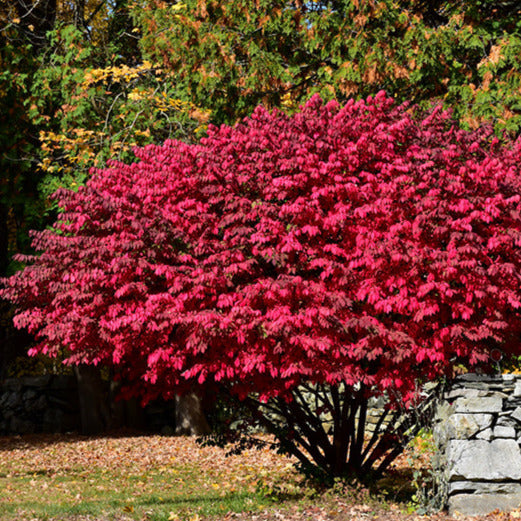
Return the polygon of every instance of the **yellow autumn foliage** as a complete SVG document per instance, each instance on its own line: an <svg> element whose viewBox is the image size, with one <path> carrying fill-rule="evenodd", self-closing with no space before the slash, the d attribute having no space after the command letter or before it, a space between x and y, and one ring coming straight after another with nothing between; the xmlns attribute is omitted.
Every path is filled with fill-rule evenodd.
<svg viewBox="0 0 521 521"><path fill-rule="evenodd" d="M41 130L39 136L41 147L40 169L47 174L65 174L74 176L75 171L87 170L91 166L101 166L108 157L121 158L131 153L133 147L157 141L159 125L166 121L169 125L175 120L191 120L195 125L193 132L197 133L205 130L211 111L202 109L190 102L179 99L170 94L175 83L173 75L147 60L134 67L125 65L86 69L75 93L69 98L75 100L75 104L62 105L61 112L71 119L61 124L61 131ZM93 119L86 119L83 115L86 111L97 112L98 116Z"/></svg>

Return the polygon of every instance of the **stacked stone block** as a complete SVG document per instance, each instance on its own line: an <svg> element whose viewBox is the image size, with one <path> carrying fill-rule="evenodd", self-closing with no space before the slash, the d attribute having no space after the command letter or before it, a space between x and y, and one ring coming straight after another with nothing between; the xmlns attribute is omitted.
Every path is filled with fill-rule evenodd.
<svg viewBox="0 0 521 521"><path fill-rule="evenodd" d="M80 425L77 388L75 378L71 376L59 375L47 375L41 376L7 379L0 387L0 435L17 434L23 434L39 432L64 432L77 430Z"/></svg>
<svg viewBox="0 0 521 521"><path fill-rule="evenodd" d="M440 405L434 430L434 437L439 447L440 459L439 467L445 487L449 512L470 515L486 514L497 509L505 511L514 509L521 505L521 375L506 374L497 376L466 374L457 378L446 395L446 400Z"/></svg>

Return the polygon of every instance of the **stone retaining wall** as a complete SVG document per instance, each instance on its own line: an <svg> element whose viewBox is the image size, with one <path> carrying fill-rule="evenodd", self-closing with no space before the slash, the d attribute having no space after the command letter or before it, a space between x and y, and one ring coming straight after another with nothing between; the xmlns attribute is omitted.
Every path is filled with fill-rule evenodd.
<svg viewBox="0 0 521 521"><path fill-rule="evenodd" d="M76 378L72 375L46 375L40 376L7 379L0 383L0 435L10 435L42 433L82 432L78 385ZM125 401L111 401L108 405L112 415L110 428L115 429L126 427L136 430L172 434L175 430L175 409L173 401L167 402L157 400L142 408L137 400Z"/></svg>
<svg viewBox="0 0 521 521"><path fill-rule="evenodd" d="M445 485L449 512L470 515L486 514L496 509L507 511L518 507L521 503L521 375L508 374L495 376L468 374L457 378L446 395L446 400L440 405L434 430L434 438L439 448L441 480Z"/></svg>
<svg viewBox="0 0 521 521"><path fill-rule="evenodd" d="M57 375L42 376L6 379L0 387L0 434L25 434L39 432L63 432L80 430L80 422L77 387L75 378L71 376Z"/></svg>

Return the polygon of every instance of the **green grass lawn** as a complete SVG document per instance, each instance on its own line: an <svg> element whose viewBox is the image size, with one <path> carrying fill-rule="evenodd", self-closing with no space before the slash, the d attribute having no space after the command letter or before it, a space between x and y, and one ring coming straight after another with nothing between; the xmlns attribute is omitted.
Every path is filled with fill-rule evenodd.
<svg viewBox="0 0 521 521"><path fill-rule="evenodd" d="M327 490L316 483L311 484L293 468L294 461L265 448L227 457L224 449L202 446L190 437L130 436L89 438L76 435L32 435L20 437L0 437L0 521L154 521L200 521L204 520L263 521L369 521L373 520L402 521L413 519L410 500L414 490L411 486L412 468L423 468L430 450L428 446L412 444L408 454L399 458L397 469L376 485L376 495L363 488L339 483L337 489ZM446 520L442 514L434 518Z"/></svg>
<svg viewBox="0 0 521 521"><path fill-rule="evenodd" d="M247 483L233 487L223 487L222 483L209 483L210 479L200 467L179 468L170 472L150 471L145 475L120 473L115 470L102 473L87 472L83 469L72 470L68 475L51 475L39 474L0 478L0 519L38 518L42 519L75 515L87 515L112 518L124 514L129 518L158 520L177 519L192 519L197 516L216 516L231 511L255 510L265 506L270 502L270 498L256 491Z"/></svg>
<svg viewBox="0 0 521 521"><path fill-rule="evenodd" d="M292 468L291 461L268 450L259 451L253 450L239 456L226 457L221 449L198 446L192 438L149 437L92 439L77 437L52 436L38 437L0 439L0 520L72 519L88 516L97 519L195 520L201 518L221 519L229 512L256 511L276 502L288 504L304 499L309 489L303 485L302 479Z"/></svg>

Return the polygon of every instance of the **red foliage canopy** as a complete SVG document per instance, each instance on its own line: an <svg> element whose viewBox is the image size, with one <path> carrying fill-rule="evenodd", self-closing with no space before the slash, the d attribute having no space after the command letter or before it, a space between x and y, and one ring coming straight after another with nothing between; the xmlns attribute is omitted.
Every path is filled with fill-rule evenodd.
<svg viewBox="0 0 521 521"><path fill-rule="evenodd" d="M255 390L264 398L281 395L301 382L364 384L382 389L395 386L406 398L418 379L430 379L448 371L454 363L476 364L487 361L491 347L510 353L519 351L521 292L520 144L500 144L487 129L469 132L456 129L450 115L438 108L424 116L382 94L341 107L314 97L293 117L258 108L251 117L233 127L210 128L208 137L195 145L174 141L136 151L139 162L129 165L115 163L97 172L79 192L61 191L57 196L64 211L54 229L34 233L34 246L42 255L26 258L27 268L5 281L1 296L17 303L16 326L28 328L40 342L31 352L55 355L64 347L68 363L110 363L141 387L146 396L169 395L192 382L224 382L241 396Z"/></svg>

